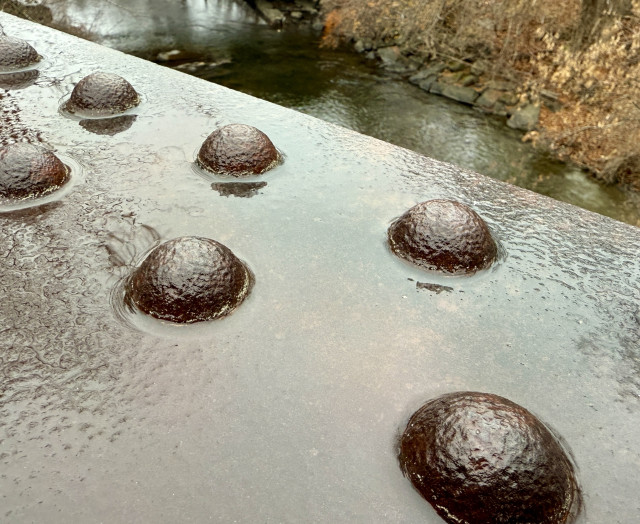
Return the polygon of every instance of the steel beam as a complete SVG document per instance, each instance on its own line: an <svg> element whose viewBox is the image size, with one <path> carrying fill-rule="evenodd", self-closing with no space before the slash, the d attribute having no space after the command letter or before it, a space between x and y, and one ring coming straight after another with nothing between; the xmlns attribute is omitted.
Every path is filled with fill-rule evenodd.
<svg viewBox="0 0 640 524"><path fill-rule="evenodd" d="M573 452L584 497L583 523L636 523L640 512L640 229L603 217L251 97L1 13L0 22L7 34L29 41L44 58L19 81L0 75L1 142L35 142L54 151L72 169L70 186L44 203L0 213L0 404L1 520L13 522L442 522L403 476L397 462L397 439L412 412L427 400L447 392L471 390L499 394L527 408L553 427ZM205 236L226 244L251 268L256 281L248 299L228 318L186 326L164 324L128 310L121 302L121 282L157 242L185 235ZM414 204L433 198L451 198L471 206L485 219L500 245L500 258L492 268L469 277L448 277L416 269L395 257L385 243L390 222ZM228 123L251 124L267 134L283 155L283 163L246 186L233 187L194 168L196 151L210 132ZM126 77L143 99L123 120L102 125L60 111L77 81L96 70Z"/></svg>

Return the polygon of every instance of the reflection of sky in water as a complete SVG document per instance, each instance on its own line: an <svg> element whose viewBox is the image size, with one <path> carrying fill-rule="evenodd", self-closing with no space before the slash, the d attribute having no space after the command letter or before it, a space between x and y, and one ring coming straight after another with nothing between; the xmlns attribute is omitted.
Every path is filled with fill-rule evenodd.
<svg viewBox="0 0 640 524"><path fill-rule="evenodd" d="M175 2L168 0L135 0L122 7L118 4L81 0L65 2L66 15L73 21L100 33L100 40L113 47L147 58L154 58L156 53L178 48L193 54L192 62L229 62L222 65L196 68L192 73L197 76L309 114L407 148L609 216L636 224L640 224L640 198L631 196L616 188L600 184L579 169L556 162L520 141L522 134L506 127L502 118L489 117L460 104L427 94L405 82L385 77L354 53L319 50L317 36L305 30L274 31L258 20L247 5L228 0Z"/></svg>
<svg viewBox="0 0 640 524"><path fill-rule="evenodd" d="M69 0L55 7L72 23L83 26L98 34L101 43L129 52L134 52L147 47L179 46L208 42L223 41L228 34L235 32L235 24L260 24L259 20L247 5L231 0L189 0L182 2L175 0L130 0L126 2L104 2L93 0Z"/></svg>

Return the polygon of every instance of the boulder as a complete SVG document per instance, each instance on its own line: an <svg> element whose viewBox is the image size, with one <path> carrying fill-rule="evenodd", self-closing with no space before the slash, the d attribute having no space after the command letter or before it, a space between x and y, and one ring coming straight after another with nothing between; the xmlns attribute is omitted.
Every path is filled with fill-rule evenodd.
<svg viewBox="0 0 640 524"><path fill-rule="evenodd" d="M471 87L464 86L460 85L453 85L445 84L442 91L442 95L454 100L467 104L473 104L479 96L479 94L476 90Z"/></svg>
<svg viewBox="0 0 640 524"><path fill-rule="evenodd" d="M420 70L409 78L409 82L415 85L420 85L422 81L430 77L434 78L445 69L445 65L440 63L434 63L425 68Z"/></svg>
<svg viewBox="0 0 640 524"><path fill-rule="evenodd" d="M540 108L539 104L527 104L523 106L516 109L516 110L508 120L507 125L512 128L525 131L532 131L537 125L540 113Z"/></svg>
<svg viewBox="0 0 640 524"><path fill-rule="evenodd" d="M463 86L468 86L472 85L476 83L478 79L475 75L471 74L466 74L460 79L459 83Z"/></svg>
<svg viewBox="0 0 640 524"><path fill-rule="evenodd" d="M484 109L489 109L493 108L500 99L504 92L494 89L486 89L475 102L476 105Z"/></svg>
<svg viewBox="0 0 640 524"><path fill-rule="evenodd" d="M487 83L487 87L503 91L514 91L518 86L514 83L509 81L501 80L492 80Z"/></svg>
<svg viewBox="0 0 640 524"><path fill-rule="evenodd" d="M382 61L383 67L388 67L396 64L402 57L399 46L390 46L386 47L379 48L377 52L379 57Z"/></svg>
<svg viewBox="0 0 640 524"><path fill-rule="evenodd" d="M429 92L433 94L442 95L444 89L446 85L438 78L437 78L430 84L429 88Z"/></svg>
<svg viewBox="0 0 640 524"><path fill-rule="evenodd" d="M278 27L282 26L285 21L285 16L282 11L276 9L266 0L255 0L255 5L257 10L263 18L267 21L270 26L274 27Z"/></svg>
<svg viewBox="0 0 640 524"><path fill-rule="evenodd" d="M433 83L438 79L437 75L433 74L423 79L417 85L423 90L429 92Z"/></svg>
<svg viewBox="0 0 640 524"><path fill-rule="evenodd" d="M297 9L305 13L312 15L316 15L318 12L318 3L314 1L308 0L296 0L295 4Z"/></svg>
<svg viewBox="0 0 640 524"><path fill-rule="evenodd" d="M483 60L479 60L475 62L472 65L470 70L472 74L479 76L483 74L488 71L490 67L489 63Z"/></svg>
<svg viewBox="0 0 640 524"><path fill-rule="evenodd" d="M519 101L519 96L512 92L507 92L505 93L504 93L500 96L499 101L508 106L513 106L517 105Z"/></svg>
<svg viewBox="0 0 640 524"><path fill-rule="evenodd" d="M467 68L468 64L464 62L455 60L453 60L448 63L446 67L451 71L454 72L458 72L463 70Z"/></svg>

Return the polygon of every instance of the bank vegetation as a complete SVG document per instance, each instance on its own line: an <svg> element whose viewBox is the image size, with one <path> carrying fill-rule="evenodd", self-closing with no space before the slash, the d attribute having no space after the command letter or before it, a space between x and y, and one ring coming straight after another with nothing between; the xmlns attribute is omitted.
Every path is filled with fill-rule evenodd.
<svg viewBox="0 0 640 524"><path fill-rule="evenodd" d="M325 17L324 46L359 43L360 47L377 49L395 45L405 58L422 64L455 60L470 64L483 64L482 81L505 80L515 83L520 100L541 104L538 125L523 138L547 149L563 160L571 161L588 169L601 179L640 191L640 0L321 0Z"/></svg>

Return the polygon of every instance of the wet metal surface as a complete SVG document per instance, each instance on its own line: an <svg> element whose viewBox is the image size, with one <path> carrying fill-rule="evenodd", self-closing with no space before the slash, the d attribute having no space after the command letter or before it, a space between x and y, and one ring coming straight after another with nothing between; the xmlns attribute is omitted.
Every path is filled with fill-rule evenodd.
<svg viewBox="0 0 640 524"><path fill-rule="evenodd" d="M574 457L585 503L579 522L635 523L640 512L640 356L640 230L167 69L0 14L5 33L28 40L45 57L33 86L0 93L0 142L27 141L43 144L76 167L76 183L56 201L0 215L0 270L3 301L0 306L0 471L2 520L13 522L442 522L402 474L397 461L397 440L412 413L428 400L453 391L481 391L504 396L538 416L562 435ZM255 284L248 299L229 318L177 327L125 311L114 289L158 242L185 235L212 238L231 247L255 274ZM491 268L470 277L446 277L419 270L395 257L386 245L386 231L392 221L417 202L448 197L471 206L486 222L505 254ZM211 130L230 123L243 123L262 129L282 151L285 161L259 178L267 184L244 199L223 193L192 168L198 148ZM58 111L78 80L98 69L122 75L140 92L142 103L128 112L137 119L117 134L95 134Z"/></svg>

